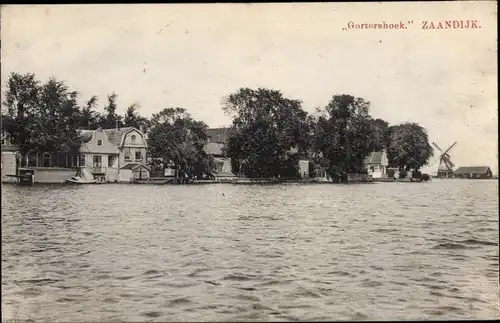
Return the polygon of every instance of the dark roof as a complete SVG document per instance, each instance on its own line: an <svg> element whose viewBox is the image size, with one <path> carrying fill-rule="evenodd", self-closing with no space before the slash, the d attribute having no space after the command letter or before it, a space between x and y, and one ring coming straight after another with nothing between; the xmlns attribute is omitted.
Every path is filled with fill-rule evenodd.
<svg viewBox="0 0 500 323"><path fill-rule="evenodd" d="M204 150L207 154L212 155L223 155L222 149L224 145L220 143L210 142L205 145Z"/></svg>
<svg viewBox="0 0 500 323"><path fill-rule="evenodd" d="M472 173L479 174L483 174L487 172L490 167L486 166L470 166L468 167L461 167L454 171L455 174L468 174Z"/></svg>
<svg viewBox="0 0 500 323"><path fill-rule="evenodd" d="M230 129L231 128L210 128L205 131L208 138L208 142L222 143L226 143Z"/></svg>
<svg viewBox="0 0 500 323"><path fill-rule="evenodd" d="M106 133L109 142L114 145L116 146L120 146L123 134L124 134L134 129L140 132L139 130L133 127L124 127L122 128L101 129ZM87 143L92 139L93 134L95 130L80 130L80 132L79 136L82 142Z"/></svg>
<svg viewBox="0 0 500 323"><path fill-rule="evenodd" d="M135 169L139 167L143 167L149 170L149 169L146 165L139 163L131 163L127 164L124 166L120 168L122 169L131 169L131 170Z"/></svg>
<svg viewBox="0 0 500 323"><path fill-rule="evenodd" d="M367 164L380 164L382 163L383 151L378 151L380 152L373 152L365 158L364 163Z"/></svg>
<svg viewBox="0 0 500 323"><path fill-rule="evenodd" d="M106 133L109 142L117 146L121 146L122 135L134 129L138 131L140 131L139 130L133 127L125 127L121 128L105 129L102 130Z"/></svg>

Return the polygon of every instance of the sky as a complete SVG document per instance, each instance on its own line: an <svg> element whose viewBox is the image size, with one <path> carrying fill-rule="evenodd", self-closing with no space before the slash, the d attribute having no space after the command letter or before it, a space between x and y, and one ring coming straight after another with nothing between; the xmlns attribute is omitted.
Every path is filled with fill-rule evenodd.
<svg viewBox="0 0 500 323"><path fill-rule="evenodd" d="M487 165L498 175L497 48L497 2L457 2L387 3L171 4L57 5L1 6L1 82L3 92L10 72L33 73L44 83L51 77L66 81L70 88L80 92L82 104L93 95L99 96L101 111L109 94L115 91L120 113L133 103L140 104L140 114L148 117L164 108L178 106L187 109L193 117L215 127L230 125L231 119L221 109L221 98L243 87L280 89L286 97L301 100L306 111L325 106L334 94L350 94L370 101L372 117L385 119L391 124L415 121L427 129L430 141L444 148L458 142L450 153L452 161L458 166ZM476 20L481 29L422 29L423 20L436 23L443 20ZM407 28L402 30L346 29L349 23L384 23L404 23ZM431 162L439 156L437 150ZM437 169L437 162L431 169Z"/></svg>

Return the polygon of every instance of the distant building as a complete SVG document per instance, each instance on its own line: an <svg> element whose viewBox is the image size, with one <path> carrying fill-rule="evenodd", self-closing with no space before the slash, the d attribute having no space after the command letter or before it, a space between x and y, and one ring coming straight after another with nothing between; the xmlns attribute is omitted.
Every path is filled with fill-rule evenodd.
<svg viewBox="0 0 500 323"><path fill-rule="evenodd" d="M206 134L208 138L207 143L204 148L205 152L210 155L214 158L214 166L212 170L212 175L216 178L234 178L235 176L232 172L231 159L224 154L223 149L227 142L228 136L230 129L228 128L211 128L206 130Z"/></svg>
<svg viewBox="0 0 500 323"><path fill-rule="evenodd" d="M492 177L492 172L489 166L470 166L468 167L461 167L454 171L454 177L457 178L478 179L491 179Z"/></svg>
<svg viewBox="0 0 500 323"><path fill-rule="evenodd" d="M387 177L388 158L385 148L384 150L370 153L364 160L364 165L369 175L373 178L383 178Z"/></svg>
<svg viewBox="0 0 500 323"><path fill-rule="evenodd" d="M1 182L14 182L17 180L13 177L9 177L8 175L16 175L17 172L19 152L18 154L19 147L12 144L10 136L4 131L1 135Z"/></svg>
<svg viewBox="0 0 500 323"><path fill-rule="evenodd" d="M300 176L302 179L306 179L310 177L310 172L309 170L310 166L310 162L307 160L299 160L299 172Z"/></svg>

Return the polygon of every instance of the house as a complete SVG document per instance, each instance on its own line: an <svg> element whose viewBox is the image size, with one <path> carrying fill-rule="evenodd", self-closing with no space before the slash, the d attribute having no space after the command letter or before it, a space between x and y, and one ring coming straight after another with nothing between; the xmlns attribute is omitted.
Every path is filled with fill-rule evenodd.
<svg viewBox="0 0 500 323"><path fill-rule="evenodd" d="M227 157L223 152L224 145L226 144L230 128L212 128L206 130L207 142L204 148L205 152L209 155L213 156L214 160L214 167L212 171L212 175L217 179L228 178L235 178L236 176L232 173L231 158Z"/></svg>
<svg viewBox="0 0 500 323"><path fill-rule="evenodd" d="M144 179L149 178L150 170L146 163L147 140L144 131L131 127L125 127L121 128L89 130L82 130L80 134L82 141L79 151L79 163L78 167L85 169L93 175L94 179L103 181L120 182L129 182L135 179Z"/></svg>
<svg viewBox="0 0 500 323"><path fill-rule="evenodd" d="M63 182L76 173L85 178L108 182L130 182L135 179L144 179L149 177L150 169L146 165L146 156L147 142L144 132L133 127L122 127L124 128L85 130L80 130L78 140L71 151L52 153L33 150L27 156L28 167L35 169L35 182L49 183L54 182Z"/></svg>
<svg viewBox="0 0 500 323"><path fill-rule="evenodd" d="M18 155L19 146L12 144L11 139L7 133L4 130L1 135L1 182L14 182L16 181L15 177L8 177L11 176L16 175L17 171L18 161Z"/></svg>
<svg viewBox="0 0 500 323"><path fill-rule="evenodd" d="M384 150L370 153L364 160L364 165L369 175L373 178L386 178L387 176L388 159L387 154L385 148Z"/></svg>
<svg viewBox="0 0 500 323"><path fill-rule="evenodd" d="M306 179L310 177L310 164L309 160L299 160L298 165L299 171L299 175L302 179Z"/></svg>
<svg viewBox="0 0 500 323"><path fill-rule="evenodd" d="M489 166L469 166L467 167L461 167L454 171L454 177L457 178L478 179L491 179L492 177L492 172Z"/></svg>

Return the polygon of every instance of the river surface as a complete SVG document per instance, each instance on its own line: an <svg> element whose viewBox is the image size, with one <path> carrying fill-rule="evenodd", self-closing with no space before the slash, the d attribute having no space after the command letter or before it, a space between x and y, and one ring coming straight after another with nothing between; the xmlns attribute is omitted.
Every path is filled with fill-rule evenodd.
<svg viewBox="0 0 500 323"><path fill-rule="evenodd" d="M80 186L44 185L29 187L2 185L2 314L4 319L44 321L213 321L364 320L493 319L499 317L498 181L436 180L428 183L384 183L353 185L318 185L294 184L272 185L203 185L183 186L121 185L117 184Z"/></svg>

